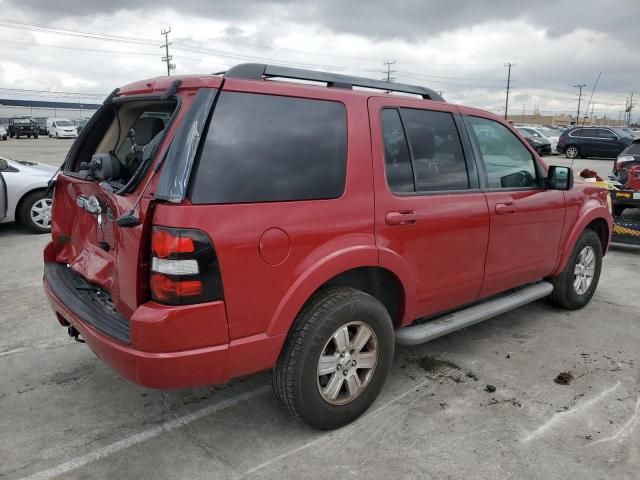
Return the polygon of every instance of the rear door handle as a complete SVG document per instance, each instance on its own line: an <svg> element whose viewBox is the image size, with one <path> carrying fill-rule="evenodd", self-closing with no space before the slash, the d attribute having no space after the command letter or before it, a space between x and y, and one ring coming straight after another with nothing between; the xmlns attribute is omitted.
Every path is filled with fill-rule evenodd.
<svg viewBox="0 0 640 480"><path fill-rule="evenodd" d="M406 225L411 224L415 224L417 220L417 215L415 211L393 211L387 213L385 217L386 224L390 226Z"/></svg>
<svg viewBox="0 0 640 480"><path fill-rule="evenodd" d="M510 214L515 213L516 209L515 205L511 202L506 202L508 203L497 203L495 206L495 213L499 215L506 214Z"/></svg>

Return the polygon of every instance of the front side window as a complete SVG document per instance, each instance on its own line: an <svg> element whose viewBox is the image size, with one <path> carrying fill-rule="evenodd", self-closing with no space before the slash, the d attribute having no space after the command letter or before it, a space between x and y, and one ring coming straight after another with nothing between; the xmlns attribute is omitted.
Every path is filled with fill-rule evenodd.
<svg viewBox="0 0 640 480"><path fill-rule="evenodd" d="M464 190L469 188L468 172L460 139L452 114L445 112L406 108L396 109L387 108L382 111L381 117L385 150L385 162L387 182L392 192L426 192Z"/></svg>
<svg viewBox="0 0 640 480"><path fill-rule="evenodd" d="M336 198L342 195L345 183L347 146L345 107L339 102L234 92L222 92L219 97L191 182L191 202L198 204L208 204L287 201Z"/></svg>
<svg viewBox="0 0 640 480"><path fill-rule="evenodd" d="M467 117L473 134L480 149L489 188L528 188L537 186L537 177L535 161L531 153L511 131L499 122L479 117Z"/></svg>

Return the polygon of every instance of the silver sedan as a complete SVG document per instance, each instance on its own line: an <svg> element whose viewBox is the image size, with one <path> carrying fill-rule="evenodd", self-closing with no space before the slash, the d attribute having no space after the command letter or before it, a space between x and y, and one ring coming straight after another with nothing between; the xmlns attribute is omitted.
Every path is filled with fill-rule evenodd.
<svg viewBox="0 0 640 480"><path fill-rule="evenodd" d="M0 223L18 221L29 230L35 233L45 233L50 231L51 225L51 213L52 201L50 197L46 195L47 184L57 170L55 167L34 162L14 161L5 157L0 157Z"/></svg>

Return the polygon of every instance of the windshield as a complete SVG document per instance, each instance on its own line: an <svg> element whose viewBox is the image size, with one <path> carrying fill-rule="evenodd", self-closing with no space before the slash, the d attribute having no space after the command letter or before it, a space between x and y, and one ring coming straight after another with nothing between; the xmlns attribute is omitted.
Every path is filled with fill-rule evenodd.
<svg viewBox="0 0 640 480"><path fill-rule="evenodd" d="M532 135L529 131L519 127L516 127L519 132L525 137L527 138L531 138L532 136Z"/></svg>
<svg viewBox="0 0 640 480"><path fill-rule="evenodd" d="M14 124L30 124L31 122L31 120L27 118L16 118L18 119L14 119Z"/></svg>
<svg viewBox="0 0 640 480"><path fill-rule="evenodd" d="M539 132L543 135L543 136L548 137L558 136L558 131L550 129L551 128L540 128L536 130Z"/></svg>
<svg viewBox="0 0 640 480"><path fill-rule="evenodd" d="M66 127L74 126L72 122L68 120L56 120L55 123L57 126L61 126Z"/></svg>

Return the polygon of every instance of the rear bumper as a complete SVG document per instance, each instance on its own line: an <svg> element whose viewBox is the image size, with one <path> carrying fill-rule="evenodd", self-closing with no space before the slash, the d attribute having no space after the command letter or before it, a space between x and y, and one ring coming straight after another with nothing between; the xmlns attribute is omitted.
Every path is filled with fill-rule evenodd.
<svg viewBox="0 0 640 480"><path fill-rule="evenodd" d="M170 389L227 383L232 378L269 369L275 364L285 339L285 335L270 337L263 333L229 341L225 304L221 301L187 306L166 306L151 302L144 303L136 309L130 319L124 319L115 312L105 314L82 304L86 302L83 293L62 278L50 275L50 270L67 266L53 262L53 246L50 242L45 249L45 269L44 288L49 302L61 325L75 327L92 351L118 373L133 382L151 388ZM128 322L128 337L115 338L113 327L105 327L105 322L123 322Z"/></svg>
<svg viewBox="0 0 640 480"><path fill-rule="evenodd" d="M60 270L67 266L45 261L44 288L50 304L62 326L74 326L94 353L122 376L134 382L147 387L166 389L226 383L229 379L228 343L226 318L224 314L224 305L203 304L200 311L178 307L167 307L150 303L141 305L128 321L114 312L105 312L104 308L85 298L87 292L75 287ZM225 333L224 343L217 345L202 345L211 341L211 335L194 330L194 320L206 318L209 325L208 331L217 330L212 326L221 322ZM177 326L177 321L189 330L184 335ZM186 342L195 347L177 350L176 347L184 347ZM193 340L197 335L198 343Z"/></svg>
<svg viewBox="0 0 640 480"><path fill-rule="evenodd" d="M92 351L118 373L133 382L148 387L166 389L225 383L229 380L228 369L228 344L176 352L166 352L158 353L141 351L129 345L124 345L103 334L72 312L53 294L46 280L44 286L50 304L62 325L72 325L77 329Z"/></svg>

